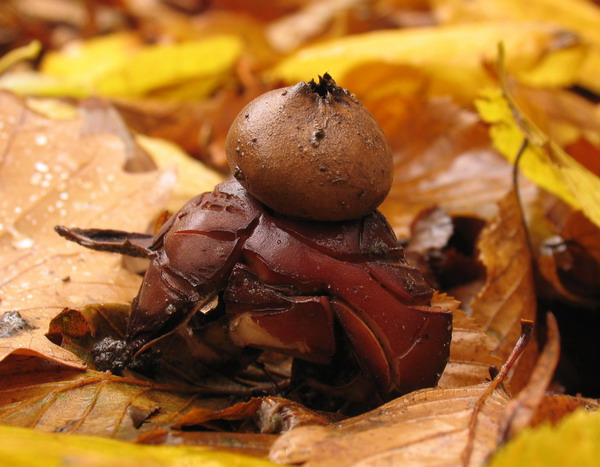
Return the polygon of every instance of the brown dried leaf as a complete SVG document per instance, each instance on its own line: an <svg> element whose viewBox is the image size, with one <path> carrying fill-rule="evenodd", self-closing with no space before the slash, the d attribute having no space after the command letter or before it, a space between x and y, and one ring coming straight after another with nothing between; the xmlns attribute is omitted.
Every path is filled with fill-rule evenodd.
<svg viewBox="0 0 600 467"><path fill-rule="evenodd" d="M352 465L358 463L362 465L461 465L463 456L471 438L474 448L469 465L481 465L497 446L498 423L509 398L503 390L496 390L485 402L473 424L473 407L489 387L489 382L473 386L448 389L428 389L417 391L390 402L371 412L325 427L301 427L284 434L274 443L270 453L270 460L280 463L304 463L308 466Z"/></svg>
<svg viewBox="0 0 600 467"><path fill-rule="evenodd" d="M9 334L0 339L0 361L11 354L31 355L52 360L81 369L82 362L71 353L51 343L45 336L49 322L64 307L99 302L127 303L135 294L140 282L139 277L124 270L119 256L88 251L59 237L52 228L57 224L116 228L132 231L144 231L152 218L166 202L173 175L152 170L132 174L124 169L135 156L137 147L120 132L121 125L108 125L111 118L105 108L91 104L79 109L80 117L52 120L28 109L21 100L8 93L0 93L0 272L0 315L5 321L11 317L22 323L15 328L1 324Z"/></svg>
<svg viewBox="0 0 600 467"><path fill-rule="evenodd" d="M532 260L516 197L512 191L499 202L499 211L496 217L486 226L479 239L480 260L487 269L486 284L471 303L472 317L490 337L494 344L494 353L503 360L509 355L520 334L521 319L536 320L536 295L534 287ZM532 342L526 350L511 378L513 388L520 388L527 379L535 361L537 353L536 342Z"/></svg>
<svg viewBox="0 0 600 467"><path fill-rule="evenodd" d="M90 370L82 372L60 370L56 371L31 371L5 378L0 383L0 424L33 428L44 431L101 436L133 441L141 434L160 427L168 426L184 411L197 406L215 409L223 408L227 401L223 399L205 397L200 400L195 390L165 386L132 378L123 378Z"/></svg>
<svg viewBox="0 0 600 467"><path fill-rule="evenodd" d="M584 408L588 410L596 410L600 409L600 399L595 399L583 398L579 396L572 396L564 394L545 394L542 399L533 417L530 422L530 426L537 426L547 422L553 425L557 424L562 418L580 408Z"/></svg>
<svg viewBox="0 0 600 467"><path fill-rule="evenodd" d="M495 202L502 198L511 184L511 167L491 147L487 129L475 114L456 105L447 99L436 99L424 102L411 114L411 118L400 122L394 133L389 135L394 153L394 181L390 194L380 207L400 237L408 237L411 220L424 209L436 206L443 208L451 215L468 215L476 217L489 218L496 212Z"/></svg>
<svg viewBox="0 0 600 467"><path fill-rule="evenodd" d="M547 213L554 235L546 239L541 249L541 254L537 257L539 271L552 288L550 294L565 300L592 308L599 305L600 297L600 229L579 211L575 211L561 203L555 203Z"/></svg>
<svg viewBox="0 0 600 467"><path fill-rule="evenodd" d="M552 314L548 314L546 319L548 328L546 344L526 384L519 394L513 399L509 403L505 411L501 425L504 431L503 435L504 439L512 437L529 425L541 402L554 374L560 355L560 338L556 320Z"/></svg>
<svg viewBox="0 0 600 467"><path fill-rule="evenodd" d="M494 348L494 340L484 332L476 322L460 310L455 310L453 316L453 329L449 361L438 383L442 387L459 387L477 384L490 378L490 367L498 367L503 363L500 359L492 355Z"/></svg>
<svg viewBox="0 0 600 467"><path fill-rule="evenodd" d="M205 425L210 422L216 422L224 420L242 422L242 431L248 429L262 433L283 433L299 426L312 425L327 425L335 418L340 419L333 414L329 417L309 409L301 404L280 397L267 396L260 398L253 398L248 401L239 403L225 409L217 411L208 409L198 408L192 409L179 419L173 427L178 428L201 425Z"/></svg>
<svg viewBox="0 0 600 467"><path fill-rule="evenodd" d="M521 354L531 335L533 323L524 321L521 335L506 362L492 382L458 388L439 388L419 390L390 402L368 413L324 427L302 427L282 435L271 448L270 459L282 463L303 463L310 466L349 465L481 465L493 454L506 435L529 423L552 376L558 355L558 335L555 321L550 319L547 345L534 369L532 377L522 393L512 402L501 383Z"/></svg>

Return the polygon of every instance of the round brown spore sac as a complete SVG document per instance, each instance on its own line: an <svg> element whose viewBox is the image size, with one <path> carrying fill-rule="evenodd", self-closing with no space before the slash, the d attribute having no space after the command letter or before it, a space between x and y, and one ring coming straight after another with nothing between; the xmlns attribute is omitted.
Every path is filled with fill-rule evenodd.
<svg viewBox="0 0 600 467"><path fill-rule="evenodd" d="M383 131L372 115L352 94L338 86L326 73L319 81L301 82L293 86L265 93L248 104L235 119L227 136L225 146L229 165L235 177L255 198L279 213L294 217L327 221L354 219L368 214L384 200L392 185L392 162L391 149Z"/></svg>

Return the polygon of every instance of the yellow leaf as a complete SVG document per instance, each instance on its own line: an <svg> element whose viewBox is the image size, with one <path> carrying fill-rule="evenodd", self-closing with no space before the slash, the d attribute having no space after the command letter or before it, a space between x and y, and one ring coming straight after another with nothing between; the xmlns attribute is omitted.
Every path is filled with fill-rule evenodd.
<svg viewBox="0 0 600 467"><path fill-rule="evenodd" d="M140 40L135 34L120 33L91 39L84 41L74 41L67 44L60 51L51 51L46 54L41 64L40 69L43 74L56 78L61 78L74 85L86 87L91 90L95 82L104 75L121 66L143 46Z"/></svg>
<svg viewBox="0 0 600 467"><path fill-rule="evenodd" d="M559 467L570 466L585 467L597 466L600 455L600 412L589 413L584 410L579 410L566 418L556 427L545 425L536 429L523 431L514 440L510 442L493 457L489 467L511 467L520 465L531 467Z"/></svg>
<svg viewBox="0 0 600 467"><path fill-rule="evenodd" d="M84 465L88 467L114 465L124 467L195 466L211 467L232 466L264 467L275 465L260 459L212 450L204 447L186 446L148 446L89 436L42 433L34 430L12 427L0 426L0 455L3 465L14 467L57 467L67 465Z"/></svg>
<svg viewBox="0 0 600 467"><path fill-rule="evenodd" d="M415 28L374 32L352 36L307 47L281 62L273 71L275 76L289 82L310 79L327 71L343 84L344 76L359 65L376 62L417 67L427 72L431 77L430 94L450 94L469 100L485 85L489 85L492 81L484 65L495 60L497 42L503 40L511 53L507 68L524 82L539 85L562 86L572 84L577 75L578 64L584 57L585 47L574 35L558 28L537 23L486 22L482 23L453 26Z"/></svg>
<svg viewBox="0 0 600 467"><path fill-rule="evenodd" d="M484 91L481 98L476 101L477 109L484 120L491 124L490 133L494 145L508 160L514 163L520 148L525 139L528 143L519 163L520 168L524 174L538 185L559 197L576 209L581 210L591 221L600 226L600 179L574 159L536 127L518 108L507 92L497 89Z"/></svg>
<svg viewBox="0 0 600 467"><path fill-rule="evenodd" d="M238 57L241 51L241 43L235 36L216 36L203 40L186 42L173 45L160 45L147 47L131 58L128 62L106 74L97 82L98 90L101 94L113 96L125 96L140 95L156 89L195 79L209 79L229 69Z"/></svg>
<svg viewBox="0 0 600 467"><path fill-rule="evenodd" d="M41 69L46 76L60 79L65 83L64 87L72 86L79 97L82 88L91 94L96 93L110 97L135 97L158 91L163 93L165 88L187 84L182 97L190 97L189 83L192 82L193 96L202 97L212 90L218 82L217 78L230 69L240 55L242 44L236 36L228 35L213 36L202 40L182 42L177 44L144 46L135 36L128 34L117 34L85 41L71 43L61 51L49 53L42 64Z"/></svg>
<svg viewBox="0 0 600 467"><path fill-rule="evenodd" d="M597 93L600 92L600 82L597 78L600 74L600 9L594 3L587 0L537 0L533 1L511 0L472 0L468 2L460 0L435 0L434 5L436 15L440 21L453 24L464 23L472 23L476 21L500 20L513 21L537 21L563 28L583 38L590 46L584 62L577 70L577 82L583 86Z"/></svg>
<svg viewBox="0 0 600 467"><path fill-rule="evenodd" d="M46 75L36 72L26 71L28 72L20 72L6 73L0 77L0 89L9 91L22 96L32 96L61 97L68 96L76 98L83 98L90 95L90 91L88 87L78 83L73 83L63 78Z"/></svg>
<svg viewBox="0 0 600 467"><path fill-rule="evenodd" d="M23 60L27 60L36 58L39 54L41 50L41 44L38 40L34 40L27 45L20 47L9 52L0 59L0 74L3 73L13 65Z"/></svg>

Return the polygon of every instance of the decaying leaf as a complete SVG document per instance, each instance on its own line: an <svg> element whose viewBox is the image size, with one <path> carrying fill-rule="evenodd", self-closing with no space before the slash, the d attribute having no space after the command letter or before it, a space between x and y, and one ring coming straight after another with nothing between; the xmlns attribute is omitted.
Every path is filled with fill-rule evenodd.
<svg viewBox="0 0 600 467"><path fill-rule="evenodd" d="M102 123L94 109L81 107L79 117L53 121L28 109L21 100L8 93L1 93L0 98L1 118L0 137L0 250L0 316L4 335L0 340L0 360L11 354L31 355L60 362L75 367L81 367L81 361L69 352L53 344L45 337L50 319L66 306L75 306L98 302L129 302L136 292L141 279L122 268L120 258L114 255L90 252L69 244L56 235L53 229L55 224L102 226L142 232L166 202L174 178L172 174L155 170L134 173L123 170L136 156L135 146L120 133Z"/></svg>
<svg viewBox="0 0 600 467"><path fill-rule="evenodd" d="M512 191L500 201L498 214L482 233L479 239L480 260L487 269L486 284L471 303L472 317L496 343L494 351L499 358L505 359L511 351L520 333L520 320L525 319L536 321L536 296L534 286L532 260L518 202ZM519 387L524 383L523 379L527 378L537 355L537 349L533 341L522 357L519 364L520 371L514 374L521 380L511 382Z"/></svg>
<svg viewBox="0 0 600 467"><path fill-rule="evenodd" d="M324 427L301 427L284 434L271 446L270 459L280 463L304 463L311 466L325 466L334 464L351 465L358 463L364 465L404 464L423 465L481 465L495 449L504 428L502 418L510 398L501 384L509 370L531 336L531 323L523 325L523 332L511 355L493 381L460 388L438 388L418 390L394 400L374 410L350 419Z"/></svg>
<svg viewBox="0 0 600 467"><path fill-rule="evenodd" d="M450 352L450 359L438 383L442 387L459 387L472 385L480 383L490 378L490 368L498 368L503 361L493 355L495 340L483 331L475 321L460 310L455 310L453 317L453 331Z"/></svg>
<svg viewBox="0 0 600 467"><path fill-rule="evenodd" d="M270 456L271 460L281 463L303 463L309 466L350 465L360 462L365 465L378 465L391 464L448 465L459 464L469 438L474 437L476 446L471 465L480 465L496 446L498 433L498 421L509 399L505 392L497 391L486 401L479 418L476 432L469 429L473 406L486 390L489 382L478 385L449 389L428 389L415 392L386 404L372 412L326 427L302 427L281 436L274 444Z"/></svg>
<svg viewBox="0 0 600 467"><path fill-rule="evenodd" d="M473 112L463 109L445 98L422 102L421 108L416 109L409 120L402 122L391 135L391 142L394 153L394 182L390 193L380 208L400 237L408 237L410 224L418 213L433 206L440 206L452 215L468 215L485 219L493 217L496 210L496 202L502 198L511 185L511 168L490 146L487 129Z"/></svg>

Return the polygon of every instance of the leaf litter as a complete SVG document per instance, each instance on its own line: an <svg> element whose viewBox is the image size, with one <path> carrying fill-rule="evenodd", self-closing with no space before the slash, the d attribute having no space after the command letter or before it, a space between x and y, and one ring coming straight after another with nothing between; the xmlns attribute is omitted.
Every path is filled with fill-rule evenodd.
<svg viewBox="0 0 600 467"><path fill-rule="evenodd" d="M542 26L523 23L501 23L488 21L500 17L514 22L521 13L512 1L472 2L469 6L449 0L438 0L427 6L423 1L418 7L429 22L436 15L439 21L449 23L446 28L427 28L402 31L387 31L376 34L354 34L364 28L395 27L410 7L399 6L391 2L381 1L359 20L356 14L360 9L354 3L336 2L327 5L329 15L306 30L306 36L297 36L296 52L282 57L269 50L270 44L260 38L260 27L245 36L238 64L226 63L216 81L202 79L197 83L171 81L164 89L141 88L136 99L120 99L116 106L125 114L129 124L144 132L150 131L170 137L217 167L223 168L222 140L234 107L242 104L257 89L274 87L277 83L262 79L266 76L290 79L285 73L309 73L307 63L326 63L330 72L342 71L338 77L342 84L356 92L382 123L389 135L395 155L395 182L391 195L382 208L397 232L407 243L409 251L413 235L412 222L415 217L437 205L443 209L454 230L446 232L438 238L435 246L418 253L415 257L430 272L438 254L447 259L456 254L456 237L461 231L460 222L486 225L478 235L478 248L472 251L469 261L481 260L485 266L468 284L461 284L461 298L466 314L456 310L450 361L437 389L428 390L442 401L453 392L484 386L489 372L508 356L518 335L519 322L524 317L535 318L539 336L543 336L544 325L536 315L536 302L543 299L543 305L558 309L561 329L569 330L564 317L572 303L582 306L581 323L587 323L597 304L597 296L593 295L597 266L597 227L584 216L595 218L592 193L581 188L582 172L586 183L597 183L562 154L563 147L592 173L598 142L598 127L595 109L570 90L557 89L562 86L576 84L593 90L595 85L589 77L597 74L586 72L597 66L597 33L585 26L587 20L597 14L597 9L588 11L583 2L577 2L576 7L550 19L544 16L549 8L563 8L554 0L539 0L528 6L531 16L550 24ZM124 269L120 260L109 255L75 250L71 253L67 244L44 233L53 221L42 217L47 200L66 202L54 211L55 217L61 217L60 210L67 206L71 211L73 199L52 199L50 191L38 190L34 194L44 200L27 205L10 197L10 205L4 206L2 224L9 227L0 234L2 245L2 260L8 259L4 269L12 273L12 280L2 284L0 291L3 331L10 335L4 358L0 364L0 374L9 375L14 388L30 379L32 392L36 383L53 382L63 389L47 393L46 406L30 399L31 412L27 402L18 406L18 390L8 389L11 396L1 408L18 425L25 421L43 420L45 430L85 431L107 420L106 414L96 408L106 394L122 391L134 397L117 397L117 413L125 413L115 433L118 438L133 439L134 433L144 433L139 442L202 444L224 448L225 435L230 436L237 448L255 446L262 457L275 438L256 438L257 433L232 433L231 430L260 430L252 420L254 416L249 408L259 406L256 398L235 407L231 399L225 406L220 395L214 394L215 380L211 381L213 394L196 390L201 396L189 403L188 409L197 408L197 415L214 419L206 421L203 429L230 430L223 432L182 432L172 418L163 425L154 421L168 420L168 414L184 413L180 405L168 402L179 397L184 401L188 394L179 382L176 388L141 380L134 374L122 379L93 372L72 372L89 360L89 345L101 336L118 330L123 320L119 318L113 323L98 314L98 310L112 309L112 318L127 313L128 304L139 284L139 277ZM535 248L529 251L514 199L506 193L512 188L512 167L498 153L493 144L498 144L498 138L488 136L488 127L472 107L472 99L480 93L483 86L496 84L497 76L493 67L495 44L485 47L481 37L491 38L505 36L502 32L506 27L514 33L506 47L508 51L507 69L519 82L513 88L519 105L524 104L522 113L503 114L501 125L514 129L531 114L532 119L557 145L550 149L561 157L554 157L552 165L560 158L565 167L576 168L569 175L569 187L583 208L584 215L554 201L523 179L520 185L529 235ZM536 368L543 367L544 378L526 377L533 368L540 350L531 344L502 387L492 392L492 398L503 408L504 418L492 418L491 429L507 433L507 424L518 432L538 415L544 417L543 410L563 397L544 394L553 363L544 362L544 352ZM209 31L244 12L246 24L263 25L276 18L288 18L289 22L279 21L270 28L273 40L280 25L291 24L301 28L313 6L308 3L303 9L298 2L296 14L288 7L276 6L268 12L260 8L249 9L234 2L224 2L222 6L208 7L208 14L196 25L187 22L187 17L164 6L150 5L151 11L160 11L166 23L154 25L155 40L159 41L169 37L167 22L186 26L178 29L178 36L183 42L198 39L199 30ZM93 227L105 226L114 228L121 221L124 230L145 231L152 224L153 219L166 204L168 195L164 193L151 195L157 200L153 207L144 207L143 215L136 203L131 203L132 211L121 205L112 212L109 207L99 209L95 216L90 211L98 201L86 199L86 193L77 192L78 207L85 208L74 217L74 224L82 225L82 219L88 219ZM100 165L106 164L107 174L114 172L131 188L134 178L146 189L158 186L150 181L151 176L161 180L161 174L147 164L139 148L126 133L113 127L108 137L121 141L120 158L107 156ZM68 122L76 122L76 117L46 120L35 113L17 111L17 115L26 123L44 124L52 128L51 132L29 137L29 146L37 150L52 142L52 132L81 138L71 145L78 148L84 142L81 130L65 130ZM36 74L4 73L0 86L8 87L11 81L19 85L14 88L26 93L49 90L56 95L69 93L64 80L53 89L49 80L57 78ZM79 270L92 272L95 278L117 279L124 288L118 292L89 281L75 288L77 282L84 283L79 275L63 272L56 264L66 251L69 258L82 262ZM23 180L35 175L41 189L47 181L45 174L52 173L54 161L43 159L42 164L10 175L10 190L2 193L14 193L16 188L26 186ZM463 61L448 69L449 51L460 42L456 38L478 37L482 53L461 56ZM53 405L70 391L86 393L82 388L88 383L73 383L75 374L88 381L90 390L83 396L74 397L67 421L63 419ZM397 43L399 53L391 62L381 55L385 48L375 49L368 44L388 37L403 40ZM32 258L43 258L51 250L56 256L41 265L24 259L16 263L15 251L32 252ZM499 445L496 441L485 448L484 441L473 448L474 463L478 463ZM597 408L597 401L574 397L569 399L564 414L576 407ZM146 26L148 32L147 12L142 13L131 5L128 10L121 10L113 19L124 12ZM325 23L337 25L340 36L350 33L349 37L318 43L326 37L331 38L331 32L323 29ZM369 461L380 462L401 451L383 449L373 454ZM130 159L142 161L142 172L134 173L122 170ZM26 210L45 230L37 229L20 213L10 212L14 207ZM413 453L421 466L426 460L427 450L417 444ZM332 47L353 49L351 54L340 54L332 58L326 55ZM528 122L512 141L522 141L523 133L531 139L530 126ZM3 95L3 110L14 108L15 97ZM46 284L50 270L62 278L61 283ZM28 280L37 287L16 287L16 278ZM387 15L384 21L378 15L392 4L395 15ZM422 48L424 43L446 36L446 42L435 41L436 47ZM232 34L239 34L239 25L231 23L226 31ZM115 305L86 308L86 304L116 302ZM350 448L360 444L354 434L348 436ZM10 139L20 142L24 135L9 131ZM69 180L74 184L82 171L70 172ZM495 106L500 104L490 98L494 92L485 91L490 105ZM43 108L42 100L30 101L30 107ZM183 200L188 192L180 185L178 199ZM451 451L456 455L465 445L451 445ZM561 376L550 386L561 391ZM510 423L506 420L507 414L516 415L517 423ZM104 209L108 221L103 225L98 221ZM93 179L96 188L102 187L103 177ZM111 150L99 149L103 155L115 153L113 141ZM567 340L561 356L574 345ZM220 89L216 95L206 96L208 89ZM44 415L44 407L55 411L53 416ZM315 430L320 436L330 428L323 427ZM505 154L509 159L517 153L513 148ZM206 180L207 185L219 177L212 174ZM274 73L262 73L275 63ZM202 96L199 101L186 100L190 96ZM156 145L145 145L148 151L155 152ZM189 188L189 192L199 190L205 182L200 182L199 187ZM511 399L508 391L514 392L524 388ZM85 140L86 145L106 144ZM565 362L561 360L559 368L564 373ZM6 184L0 171L1 189ZM140 213L139 217L128 215L128 211ZM168 192L170 182L160 189ZM438 300L452 300L441 294ZM147 110L152 109L149 119L145 119ZM168 101L173 98L181 99L181 103ZM75 407L79 402L83 405L78 412ZM107 112L95 110L95 116ZM185 117L170 118L176 113ZM515 43L532 46L515 47ZM352 425L353 419L341 423ZM2 160L11 155L5 151ZM190 427L197 428L192 418ZM27 301L28 307L17 304ZM584 47L581 36L588 41ZM233 385L220 387L231 390ZM85 115L86 110L79 110L80 115ZM595 353L593 345L588 353ZM418 37L425 41L420 46ZM84 136L91 139L93 132ZM530 84L526 89L521 82ZM553 118L543 119L551 113ZM139 41L137 47L145 47ZM262 403L270 399L261 398ZM5 163L0 170L6 170ZM142 184L142 177L148 177Z"/></svg>

